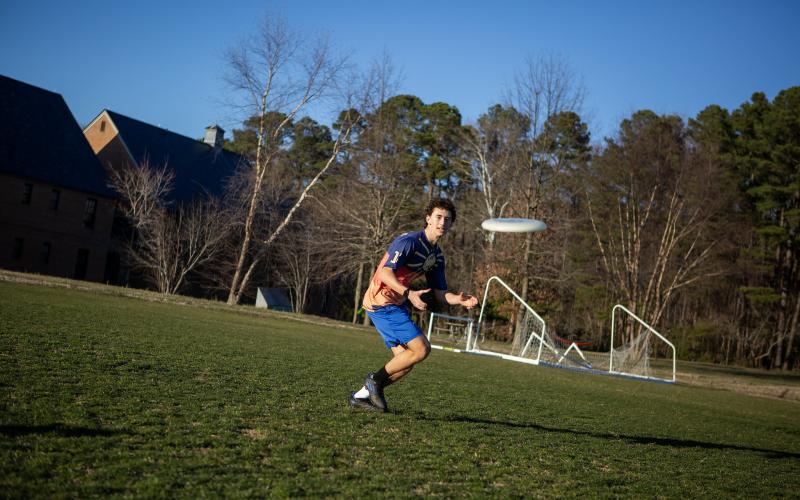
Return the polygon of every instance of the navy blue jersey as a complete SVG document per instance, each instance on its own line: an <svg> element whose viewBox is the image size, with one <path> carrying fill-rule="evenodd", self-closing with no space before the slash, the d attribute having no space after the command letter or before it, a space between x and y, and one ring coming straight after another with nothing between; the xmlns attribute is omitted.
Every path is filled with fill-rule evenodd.
<svg viewBox="0 0 800 500"><path fill-rule="evenodd" d="M389 304L403 304L404 298L382 283L377 272L383 267L388 267L392 269L399 282L405 286L409 286L416 279L424 275L429 288L441 290L448 290L445 275L445 259L440 247L429 242L424 231L406 233L398 237L392 242L373 275L369 288L364 296L364 306L369 310Z"/></svg>

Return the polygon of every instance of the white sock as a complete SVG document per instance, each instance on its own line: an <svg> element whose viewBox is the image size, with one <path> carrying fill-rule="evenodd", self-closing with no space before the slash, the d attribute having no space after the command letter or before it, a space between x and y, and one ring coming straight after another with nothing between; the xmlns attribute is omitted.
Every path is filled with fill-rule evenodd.
<svg viewBox="0 0 800 500"><path fill-rule="evenodd" d="M362 385L362 388L354 394L354 397L360 399L364 399L368 398L369 394L368 390L364 387Z"/></svg>

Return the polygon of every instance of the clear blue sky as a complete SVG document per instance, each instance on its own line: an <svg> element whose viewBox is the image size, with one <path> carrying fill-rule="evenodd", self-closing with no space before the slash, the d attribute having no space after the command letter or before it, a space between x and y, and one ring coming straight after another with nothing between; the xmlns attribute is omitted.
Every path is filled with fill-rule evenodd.
<svg viewBox="0 0 800 500"><path fill-rule="evenodd" d="M240 119L220 102L228 90L221 78L225 71L223 51L253 31L267 9L281 14L293 28L309 34L327 31L338 47L352 54L354 62L363 65L387 52L404 75L401 91L419 96L425 102L443 101L459 107L466 122L471 122L500 99L527 56L555 52L568 61L583 80L587 90L586 113L595 139L613 133L621 119L642 108L689 117L711 103L734 109L757 91L764 91L770 99L783 89L800 84L800 2L792 0L729 1L500 1L304 1L281 0L271 1L80 1L0 0L0 73L61 94L82 126L105 108L193 137L201 137L204 127L217 122L229 131ZM317 115L317 119L329 125L331 116Z"/></svg>

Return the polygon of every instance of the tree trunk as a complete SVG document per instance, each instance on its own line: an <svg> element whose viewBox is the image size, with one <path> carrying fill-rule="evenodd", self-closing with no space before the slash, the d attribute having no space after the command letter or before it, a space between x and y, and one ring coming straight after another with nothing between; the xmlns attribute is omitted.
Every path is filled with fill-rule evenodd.
<svg viewBox="0 0 800 500"><path fill-rule="evenodd" d="M251 194L247 215L245 220L243 240L240 246L236 265L234 275L231 282L227 303L230 305L238 304L241 298L241 288L242 272L245 264L245 260L249 252L252 235L252 226L255 218L256 210L260 197L263 177L259 171L255 176L253 190ZM259 143L258 147L261 148L262 141L259 137ZM260 153L258 153L257 164L260 160ZM267 167L260 167L263 169Z"/></svg>
<svg viewBox="0 0 800 500"><path fill-rule="evenodd" d="M361 292L363 277L363 273L364 265L362 262L359 266L357 276L355 288L353 308L353 313L352 322L353 324L357 323L358 317L358 312L360 308L361 298Z"/></svg>
<svg viewBox="0 0 800 500"><path fill-rule="evenodd" d="M256 266L266 254L267 250L292 220L294 214L302 204L309 192L326 172L337 158L344 143L349 140L350 132L353 124L342 130L333 147L331 154L328 158L326 163L306 186L292 207L282 221L266 240L258 242L260 247L253 258L248 269L240 279L241 273L252 235L251 228L260 195L261 187L264 178L263 174L266 164L257 177L257 184L254 188L254 192L245 226L245 240L242 245L240 255L228 299L228 304L237 304L249 284L249 281Z"/></svg>
<svg viewBox="0 0 800 500"><path fill-rule="evenodd" d="M773 368L779 368L783 363L783 349L784 333L786 322L786 301L785 294L782 295L779 312L778 323L775 334L775 341L774 343L776 347L772 365Z"/></svg>
<svg viewBox="0 0 800 500"><path fill-rule="evenodd" d="M792 317L788 334L786 353L782 367L785 371L793 367L790 364L790 358L792 354L793 344L796 333L798 321L798 317L800 316L800 297L796 297L794 311Z"/></svg>
<svg viewBox="0 0 800 500"><path fill-rule="evenodd" d="M530 252L532 237L532 233L526 233L524 250L523 255L523 259L520 270L523 278L521 286L520 296L527 305L528 299L529 275L528 271L530 259ZM521 303L518 309L516 329L518 332L522 326L521 323L525 315L525 308ZM527 205L525 214L525 218L530 218L531 210L530 204ZM532 197L532 188L529 193Z"/></svg>

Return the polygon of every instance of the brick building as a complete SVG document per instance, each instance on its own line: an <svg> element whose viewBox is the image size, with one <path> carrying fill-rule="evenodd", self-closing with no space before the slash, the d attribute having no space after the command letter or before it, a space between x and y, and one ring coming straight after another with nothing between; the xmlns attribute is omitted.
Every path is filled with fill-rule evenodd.
<svg viewBox="0 0 800 500"><path fill-rule="evenodd" d="M170 201L182 203L207 195L220 196L223 192L226 182L244 160L240 155L223 149L224 130L216 125L206 128L203 140L193 139L109 110L104 110L84 128L84 135L104 167L113 168L146 162L155 167L166 166L175 173L173 190L170 194Z"/></svg>
<svg viewBox="0 0 800 500"><path fill-rule="evenodd" d="M104 282L114 271L119 259L111 252L111 233L116 195L106 184L105 173L61 95L0 75L0 266L8 269Z"/></svg>
<svg viewBox="0 0 800 500"><path fill-rule="evenodd" d="M222 196L226 183L244 160L240 155L223 149L224 130L217 126L206 127L203 140L190 138L109 110L104 110L84 128L83 132L94 153L106 169L123 168L129 165L141 165L145 163L157 168L165 166L174 173L173 187L167 198L173 207L183 203L204 199L209 195L218 197ZM131 271L124 258L124 251L113 252L123 257L111 279L113 283L147 286L141 277ZM122 217L118 216L114 223L115 249L119 240L130 238L130 227Z"/></svg>

